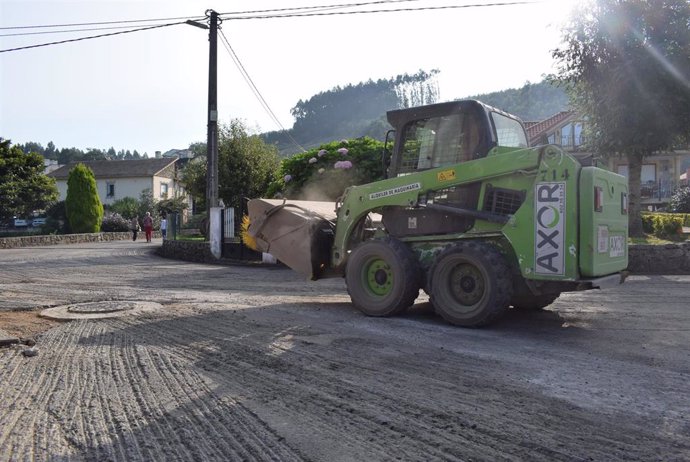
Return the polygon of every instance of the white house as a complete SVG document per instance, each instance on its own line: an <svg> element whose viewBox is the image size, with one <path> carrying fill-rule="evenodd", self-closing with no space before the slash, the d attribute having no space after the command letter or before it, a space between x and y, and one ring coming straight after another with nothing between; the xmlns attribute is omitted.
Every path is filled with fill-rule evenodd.
<svg viewBox="0 0 690 462"><path fill-rule="evenodd" d="M143 191L149 189L156 200L177 197L185 194L182 186L177 180L177 158L155 158L153 159L129 160L107 160L74 162L63 166L47 175L55 178L59 194L59 200L65 200L67 192L67 182L70 172L78 162L87 166L94 174L100 199L104 205L111 205L114 201L127 197L138 199Z"/></svg>

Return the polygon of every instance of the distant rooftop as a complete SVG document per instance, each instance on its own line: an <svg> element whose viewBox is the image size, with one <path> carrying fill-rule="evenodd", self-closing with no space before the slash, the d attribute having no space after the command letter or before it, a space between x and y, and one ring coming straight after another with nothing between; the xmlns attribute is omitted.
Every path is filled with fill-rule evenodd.
<svg viewBox="0 0 690 462"><path fill-rule="evenodd" d="M550 132L568 119L575 115L575 111L562 111L548 118L538 122L525 122L524 124L528 135L530 146L540 142L540 138Z"/></svg>
<svg viewBox="0 0 690 462"><path fill-rule="evenodd" d="M48 176L58 179L67 179L70 172L76 164L81 163L89 167L97 178L138 177L152 177L165 168L176 161L176 159L166 158L156 158L152 159L128 160L109 160L87 161L71 162L48 174Z"/></svg>

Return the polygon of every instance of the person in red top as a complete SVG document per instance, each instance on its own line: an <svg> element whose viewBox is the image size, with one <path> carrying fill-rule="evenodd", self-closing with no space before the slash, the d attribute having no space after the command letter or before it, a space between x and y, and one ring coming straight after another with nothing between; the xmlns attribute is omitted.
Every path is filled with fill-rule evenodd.
<svg viewBox="0 0 690 462"><path fill-rule="evenodd" d="M150 212L146 212L146 214L144 218L143 217L143 222L146 239L147 242L151 242L153 229L153 220L151 216Z"/></svg>

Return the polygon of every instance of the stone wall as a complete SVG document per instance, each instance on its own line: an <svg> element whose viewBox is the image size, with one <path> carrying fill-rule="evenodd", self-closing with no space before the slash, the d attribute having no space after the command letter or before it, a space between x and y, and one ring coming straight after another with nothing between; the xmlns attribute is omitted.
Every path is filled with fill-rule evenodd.
<svg viewBox="0 0 690 462"><path fill-rule="evenodd" d="M6 249L26 247L42 246L96 242L124 240L133 238L131 232L104 232L100 233L67 234L63 235L34 235L28 236L0 238L0 249ZM160 237L160 232L154 231L154 237ZM142 231L137 238L144 239L144 233Z"/></svg>
<svg viewBox="0 0 690 462"><path fill-rule="evenodd" d="M690 242L676 244L654 245L633 245L629 246L629 262L628 269L633 274L690 274Z"/></svg>
<svg viewBox="0 0 690 462"><path fill-rule="evenodd" d="M211 252L209 242L177 240L164 240L163 244L157 253L163 257L195 262L212 263L218 261Z"/></svg>

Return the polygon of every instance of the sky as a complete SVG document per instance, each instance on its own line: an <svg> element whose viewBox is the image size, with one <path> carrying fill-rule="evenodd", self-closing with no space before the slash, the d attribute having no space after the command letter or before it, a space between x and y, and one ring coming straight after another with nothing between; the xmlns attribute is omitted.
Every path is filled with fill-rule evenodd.
<svg viewBox="0 0 690 462"><path fill-rule="evenodd" d="M561 29L576 0L545 0L522 4L487 6L502 0L413 0L381 1L369 6L334 8L349 3L325 0L135 0L44 1L22 0L0 0L0 50L127 30L123 29L24 35L9 35L73 29L64 24L177 18L155 24L185 21L185 17L202 19L209 8L221 13L322 6L321 13L458 5L464 8L283 18L229 19L259 14L228 15L220 26L238 60L280 124L276 123L256 97L220 39L218 45L218 115L221 125L240 118L253 134L293 127L294 120L289 111L300 101L338 86L437 69L441 101L523 86L526 82L539 83L545 75L555 71L551 51L560 45ZM0 136L15 143L37 142L45 146L51 141L59 148L137 150L140 154L187 148L192 142L206 142L209 44L208 31L185 24L138 32L8 52L0 52ZM22 28L18 26L61 25L53 28ZM133 28L154 24L144 22L126 25ZM82 29L103 26L77 26Z"/></svg>

